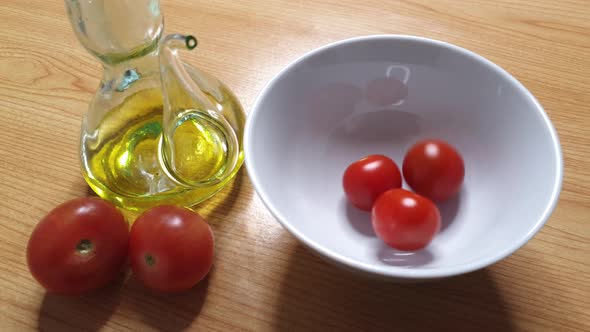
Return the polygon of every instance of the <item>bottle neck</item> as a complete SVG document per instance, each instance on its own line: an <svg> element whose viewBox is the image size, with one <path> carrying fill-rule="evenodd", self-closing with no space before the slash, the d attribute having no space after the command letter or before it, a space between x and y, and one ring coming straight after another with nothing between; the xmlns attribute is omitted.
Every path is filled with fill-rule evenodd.
<svg viewBox="0 0 590 332"><path fill-rule="evenodd" d="M159 0L118 0L108 1L86 0L64 0L72 27L80 43L91 53L100 59L103 63L114 64L126 61L130 58L140 57L150 53L157 49L164 27L163 17L160 11Z"/></svg>
<svg viewBox="0 0 590 332"><path fill-rule="evenodd" d="M95 52L93 50L89 50L92 54L98 58L102 63L110 65L115 65L124 62L128 62L128 61L146 56L158 51L160 39L162 38L159 34L156 39L152 40L149 44L139 46L133 49L127 51L123 53L108 53L104 54Z"/></svg>
<svg viewBox="0 0 590 332"><path fill-rule="evenodd" d="M112 92L112 91L121 92L126 90L135 82L142 78L150 77L155 75L159 75L159 69L158 50L156 46L150 52L140 55L136 55L132 57L128 57L123 60L113 63L103 62L103 75L101 83L101 89L103 93Z"/></svg>

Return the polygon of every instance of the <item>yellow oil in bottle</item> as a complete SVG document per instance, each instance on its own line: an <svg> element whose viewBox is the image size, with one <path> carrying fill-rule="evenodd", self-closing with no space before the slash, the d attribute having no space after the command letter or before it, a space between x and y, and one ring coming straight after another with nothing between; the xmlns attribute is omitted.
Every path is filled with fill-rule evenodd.
<svg viewBox="0 0 590 332"><path fill-rule="evenodd" d="M166 162L171 156L163 152L162 117L163 98L160 89L146 89L129 96L116 108L109 111L104 117L95 131L82 136L82 168L87 181L98 195L130 210L142 210L159 204L173 204L191 206L211 196L219 190L235 175L243 161L241 135L239 135L239 151L237 163L229 175L216 182L196 188L179 182L177 178L190 179L197 182L201 179L210 179L225 172L228 166L228 150L227 133L215 118L196 112L190 112L191 117L179 120L175 125L171 140L173 163L172 170ZM234 112L228 109L237 105L230 94L223 94L224 100L213 100L218 107L238 117L237 123L242 125L245 120L241 112Z"/></svg>

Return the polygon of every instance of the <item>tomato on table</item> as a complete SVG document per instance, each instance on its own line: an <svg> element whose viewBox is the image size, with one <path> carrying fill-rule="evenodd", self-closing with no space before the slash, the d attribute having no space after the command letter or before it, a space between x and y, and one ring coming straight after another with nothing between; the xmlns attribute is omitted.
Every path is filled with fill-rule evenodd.
<svg viewBox="0 0 590 332"><path fill-rule="evenodd" d="M58 206L47 214L37 225L30 236L27 247L27 261L29 269L34 278L49 292L70 295L75 295L87 292L105 285L115 279L122 271L127 258L128 242L128 225L120 211L109 202L95 197L73 199Z"/></svg>
<svg viewBox="0 0 590 332"><path fill-rule="evenodd" d="M429 244L440 229L441 225L441 219L439 210L433 202L426 198L419 195L403 189L393 189L382 194L377 200L372 210L372 222L374 230L378 237L388 245L396 249L404 251L411 251L423 249Z"/></svg>
<svg viewBox="0 0 590 332"><path fill-rule="evenodd" d="M202 217L189 209L173 206L158 206L147 211L136 220L131 229L129 251L131 268L136 277L148 287L159 291L172 292L186 290L194 286L207 275L211 268L214 255L214 238L210 227Z"/></svg>
<svg viewBox="0 0 590 332"><path fill-rule="evenodd" d="M390 189L401 187L402 180L400 170L393 160L383 155L371 155L354 162L345 170L343 177L343 187L349 201L358 208L366 211L370 211L377 197L384 192Z"/></svg>
<svg viewBox="0 0 590 332"><path fill-rule="evenodd" d="M460 190L464 179L465 171L464 163L463 159L457 150L449 144L440 140L426 140L418 143L411 147L405 156L402 168L404 177L409 186L417 193L427 197L435 201L445 201L457 194Z"/></svg>

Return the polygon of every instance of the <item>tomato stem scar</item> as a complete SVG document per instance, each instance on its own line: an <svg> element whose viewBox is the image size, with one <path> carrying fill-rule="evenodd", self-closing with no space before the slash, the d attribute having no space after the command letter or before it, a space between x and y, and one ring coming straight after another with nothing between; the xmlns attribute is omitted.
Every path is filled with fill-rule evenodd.
<svg viewBox="0 0 590 332"><path fill-rule="evenodd" d="M147 253L149 254L145 254L144 259L145 257L145 261L148 266L152 266L155 265L156 261L154 257L153 258L152 254Z"/></svg>
<svg viewBox="0 0 590 332"><path fill-rule="evenodd" d="M76 248L77 252L82 255L86 255L90 254L93 250L93 244L90 240L86 239L82 239L77 245Z"/></svg>

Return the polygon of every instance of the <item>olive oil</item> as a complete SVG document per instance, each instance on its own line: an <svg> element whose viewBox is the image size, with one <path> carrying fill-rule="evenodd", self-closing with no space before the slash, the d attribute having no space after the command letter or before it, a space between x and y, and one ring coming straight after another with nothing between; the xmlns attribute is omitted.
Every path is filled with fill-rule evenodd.
<svg viewBox="0 0 590 332"><path fill-rule="evenodd" d="M188 110L169 129L170 135L163 135L163 99L161 90L153 88L139 91L129 96L118 106L107 113L96 128L82 135L81 150L82 167L85 178L94 191L100 196L130 210L142 210L158 204L176 204L188 206L195 204L209 197L218 191L235 175L243 161L243 154L241 140L241 130L237 135L238 142L237 165L230 160L232 145L227 143L230 134L219 121L207 113L196 110ZM239 106L230 92L222 93L222 99L215 99L206 95L220 109L233 116L232 121L242 128L244 123L243 112L233 109Z"/></svg>

